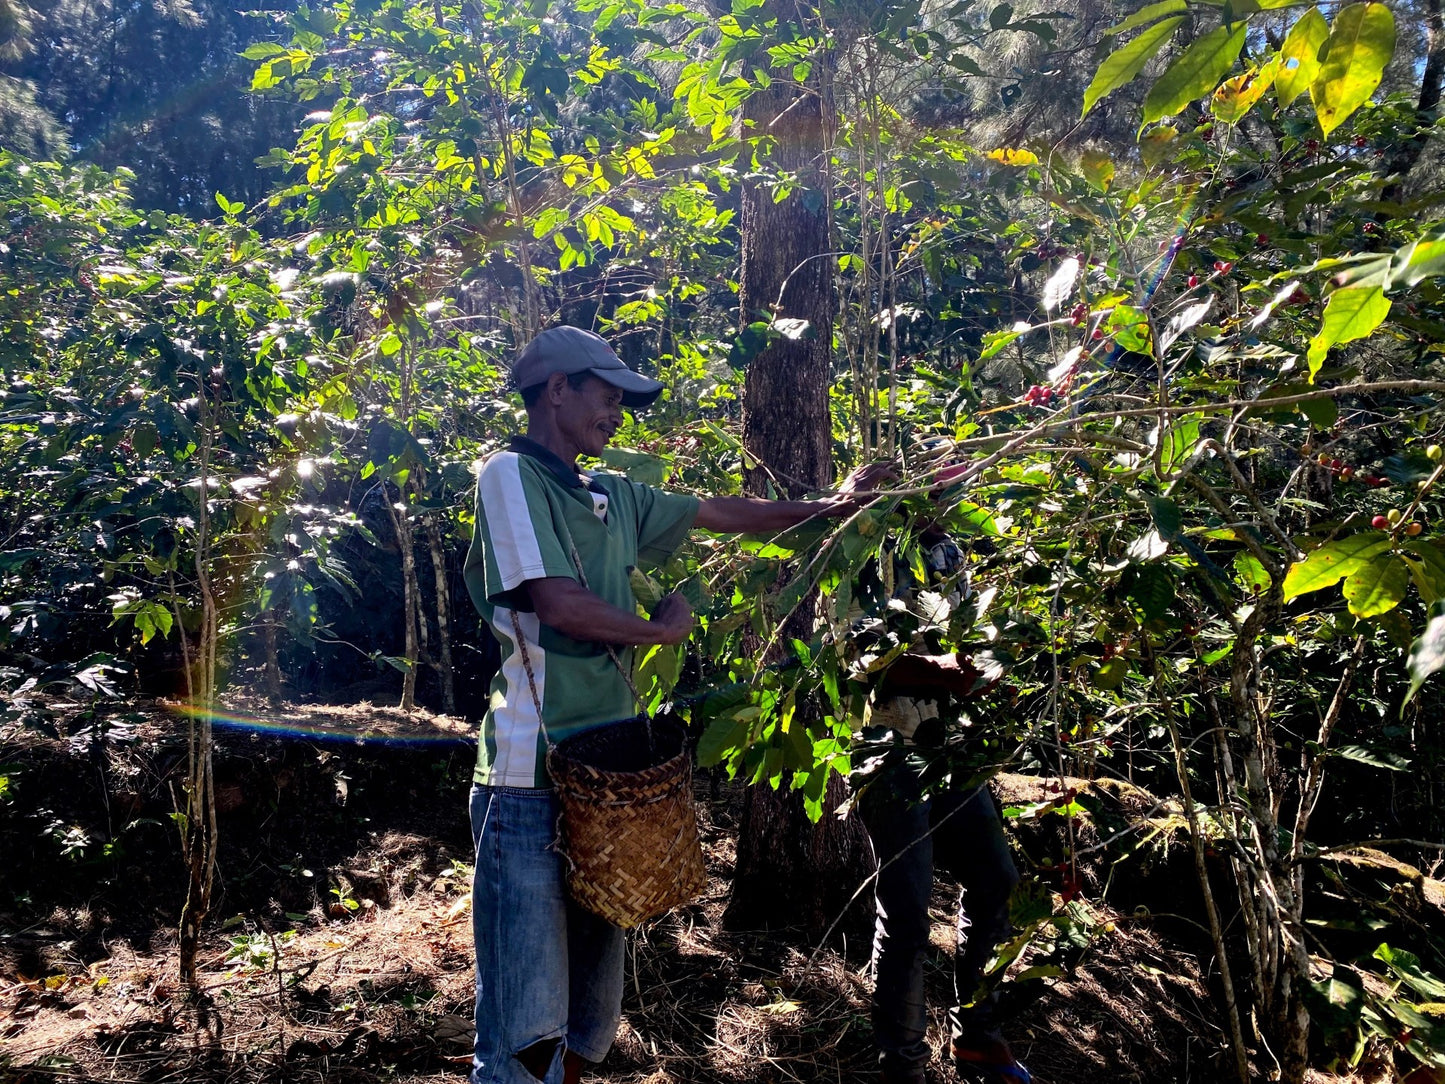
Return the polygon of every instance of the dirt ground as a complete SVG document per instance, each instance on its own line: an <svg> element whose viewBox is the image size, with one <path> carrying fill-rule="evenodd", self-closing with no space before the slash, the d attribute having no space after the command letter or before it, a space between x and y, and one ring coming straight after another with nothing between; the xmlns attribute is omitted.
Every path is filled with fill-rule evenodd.
<svg viewBox="0 0 1445 1084"><path fill-rule="evenodd" d="M201 955L201 998L190 999L177 983L173 924L181 869L163 820L180 727L159 708L132 713L126 740L97 750L59 710L47 736L30 725L0 733L0 767L16 779L11 799L0 807L0 877L22 877L28 889L0 894L0 942L0 1081L269 1082L439 1082L464 1079L469 1058L472 956L464 798L468 761L465 726L423 713L404 719L388 708L291 706L283 714L240 702L222 731L217 770L223 839L221 895ZM625 1020L614 1050L588 1079L610 1084L840 1082L872 1079L866 945L819 948L798 933L728 932L720 926L731 866L737 790L700 786L700 815L712 880L703 898L630 934ZM1014 982L1007 1034L1041 1084L1223 1081L1223 1037L1199 959L1164 935L1154 915L1080 898L1073 909L1091 935L1060 956L1058 943L1035 945L1013 972L1064 959L1060 973ZM32 834L86 828L104 812L112 828L128 816L137 842L78 875ZM933 1036L941 1041L948 990L952 886L938 885L928 977ZM938 1080L954 1079L938 1062Z"/></svg>

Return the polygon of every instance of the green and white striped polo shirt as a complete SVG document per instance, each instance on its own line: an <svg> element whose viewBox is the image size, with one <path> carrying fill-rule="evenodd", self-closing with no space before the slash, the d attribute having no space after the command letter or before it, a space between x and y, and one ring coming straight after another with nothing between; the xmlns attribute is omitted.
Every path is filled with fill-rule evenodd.
<svg viewBox="0 0 1445 1084"><path fill-rule="evenodd" d="M491 685L489 705L483 719L474 781L497 786L537 788L550 785L545 772L546 735L555 742L587 728L634 715L636 710L627 686L600 642L574 640L540 624L521 586L529 580L550 577L578 578L571 553L574 544L591 591L629 612L636 607L628 575L633 567L662 564L684 539L698 511L698 499L634 483L624 476L597 472L579 476L551 451L520 436L507 449L485 460L478 475L475 532L463 572L471 597L501 645L501 666ZM516 638L520 626L547 730L544 736ZM622 666L631 666L632 648L616 648Z"/></svg>

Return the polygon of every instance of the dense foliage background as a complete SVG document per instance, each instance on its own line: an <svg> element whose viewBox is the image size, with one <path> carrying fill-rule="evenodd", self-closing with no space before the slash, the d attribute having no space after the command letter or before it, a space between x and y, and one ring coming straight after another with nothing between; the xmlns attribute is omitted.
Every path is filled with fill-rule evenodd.
<svg viewBox="0 0 1445 1084"><path fill-rule="evenodd" d="M1005 675L938 754L939 783L975 777L989 763L1062 778L1120 776L1156 795L1194 847L1197 905L1217 954L1236 1072L1302 1080L1307 1067L1385 1050L1399 1068L1445 1067L1445 943L1422 901L1440 860L1445 544L1440 528L1445 246L1437 123L1445 50L1440 0L1303 4L1274 0L1006 3L821 4L354 0L250 14L215 5L0 1L0 356L8 379L0 412L0 669L12 722L45 728L47 687L184 698L201 705L184 774L191 952L210 897L215 842L206 709L240 686L282 698L394 690L401 702L478 715L493 654L458 581L470 525L471 466L522 424L505 372L516 346L555 321L593 327L671 390L657 409L631 420L604 463L643 481L699 492L801 493L875 457L901 463L899 489L840 527L736 544L702 537L641 593L682 588L700 615L692 644L638 655L648 695L691 719L703 762L788 794L815 820L839 801L868 677L910 645L968 652ZM945 492L947 526L970 545L970 597L890 610L861 586L915 553L935 468L972 464ZM1084 929L1072 863L1023 934ZM1328 859L1366 846L1414 879L1347 885ZM762 853L793 807L774 797L740 867L804 861ZM848 635L860 608L877 610L894 650L860 656ZM1068 791L1025 817L1096 813ZM839 904L816 902L801 915L825 926ZM0 807L25 785L0 771Z"/></svg>

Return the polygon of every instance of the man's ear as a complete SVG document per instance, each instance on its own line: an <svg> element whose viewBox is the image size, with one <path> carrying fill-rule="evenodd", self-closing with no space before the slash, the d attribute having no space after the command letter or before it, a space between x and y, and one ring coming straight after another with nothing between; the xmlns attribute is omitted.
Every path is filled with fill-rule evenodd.
<svg viewBox="0 0 1445 1084"><path fill-rule="evenodd" d="M548 401L554 406L560 404L563 389L567 386L569 376L564 373L557 372L550 375L547 380L545 392Z"/></svg>

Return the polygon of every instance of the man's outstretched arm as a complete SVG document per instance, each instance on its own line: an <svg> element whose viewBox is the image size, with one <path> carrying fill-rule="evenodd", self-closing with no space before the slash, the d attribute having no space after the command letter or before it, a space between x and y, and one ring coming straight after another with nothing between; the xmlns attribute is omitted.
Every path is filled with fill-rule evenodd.
<svg viewBox="0 0 1445 1084"><path fill-rule="evenodd" d="M694 524L697 528L716 533L763 533L781 531L818 517L833 518L849 515L863 505L877 488L897 477L891 464L878 463L858 468L846 478L835 495L815 500L791 501L741 497L713 497L702 500Z"/></svg>

